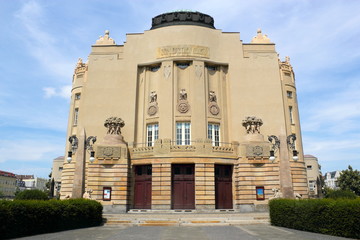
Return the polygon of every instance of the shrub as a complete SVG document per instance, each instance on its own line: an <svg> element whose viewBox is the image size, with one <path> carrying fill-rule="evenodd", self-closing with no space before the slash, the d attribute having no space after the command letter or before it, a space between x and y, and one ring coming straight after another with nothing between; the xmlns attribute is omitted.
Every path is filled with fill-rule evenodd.
<svg viewBox="0 0 360 240"><path fill-rule="evenodd" d="M15 199L18 200L48 200L48 195L44 192L40 190L36 189L32 190L25 190L16 194Z"/></svg>
<svg viewBox="0 0 360 240"><path fill-rule="evenodd" d="M85 199L72 199L63 201L55 200L44 201L38 200L28 200L0 201L0 222L2 223L0 226L0 239L11 238L58 231L94 226L99 226L102 222L102 205L97 201Z"/></svg>
<svg viewBox="0 0 360 240"><path fill-rule="evenodd" d="M326 195L325 197L327 198L336 199L344 198L347 199L356 199L357 197L358 196L354 193L348 190L335 190L333 191L329 191Z"/></svg>
<svg viewBox="0 0 360 240"><path fill-rule="evenodd" d="M271 200L269 203L271 224L278 226L313 232L345 237L352 238L360 238L360 198L352 200L348 199L307 199L301 200L281 199Z"/></svg>

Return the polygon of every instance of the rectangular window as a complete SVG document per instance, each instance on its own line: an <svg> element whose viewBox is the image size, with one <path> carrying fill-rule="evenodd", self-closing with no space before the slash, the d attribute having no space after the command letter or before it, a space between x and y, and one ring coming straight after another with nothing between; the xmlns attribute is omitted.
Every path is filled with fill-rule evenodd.
<svg viewBox="0 0 360 240"><path fill-rule="evenodd" d="M76 93L75 96L75 100L80 100L81 94L80 93Z"/></svg>
<svg viewBox="0 0 360 240"><path fill-rule="evenodd" d="M294 124L293 113L293 107L291 106L289 106L290 121L291 124Z"/></svg>
<svg viewBox="0 0 360 240"><path fill-rule="evenodd" d="M74 119L73 124L74 126L78 124L78 119L79 109L77 108L75 108L74 113Z"/></svg>
<svg viewBox="0 0 360 240"><path fill-rule="evenodd" d="M208 124L208 139L211 139L212 141L212 145L215 146L219 146L220 144L220 125L218 124Z"/></svg>
<svg viewBox="0 0 360 240"><path fill-rule="evenodd" d="M177 122L176 125L176 144L179 145L190 145L191 139L191 126L189 122Z"/></svg>
<svg viewBox="0 0 360 240"><path fill-rule="evenodd" d="M147 125L147 146L154 146L155 139L156 141L158 138L159 129L158 124L151 124Z"/></svg>
<svg viewBox="0 0 360 240"><path fill-rule="evenodd" d="M291 91L287 91L287 96L288 98L292 98L292 92Z"/></svg>
<svg viewBox="0 0 360 240"><path fill-rule="evenodd" d="M307 169L311 170L312 169L312 165L307 165Z"/></svg>

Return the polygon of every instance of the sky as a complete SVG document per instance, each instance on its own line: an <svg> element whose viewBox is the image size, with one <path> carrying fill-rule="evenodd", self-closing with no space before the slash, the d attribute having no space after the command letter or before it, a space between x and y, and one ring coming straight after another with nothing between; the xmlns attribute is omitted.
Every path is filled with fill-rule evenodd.
<svg viewBox="0 0 360 240"><path fill-rule="evenodd" d="M316 156L321 164L323 173L336 170L344 170L350 165L356 169L360 169L360 16L360 1L353 0L216 0L74 0L0 0L0 169L18 174L28 174L47 178L51 170L53 159L65 154L66 130L70 99L71 84L73 71L79 57L86 61L92 45L105 30L110 30L110 35L119 45L124 43L127 33L141 33L151 28L151 18L160 14L177 10L189 10L202 12L214 17L215 27L225 32L240 32L240 38L245 43L249 43L259 27L276 45L276 49L282 59L289 55L295 72L304 152Z"/></svg>

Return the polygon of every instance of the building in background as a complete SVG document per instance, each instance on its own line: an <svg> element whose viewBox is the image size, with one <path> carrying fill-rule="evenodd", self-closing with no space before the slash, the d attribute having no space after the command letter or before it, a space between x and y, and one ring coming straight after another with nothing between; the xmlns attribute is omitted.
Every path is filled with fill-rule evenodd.
<svg viewBox="0 0 360 240"><path fill-rule="evenodd" d="M309 196L312 197L316 198L321 196L322 190L321 182L322 178L321 167L319 163L318 164L318 159L312 155L304 155L304 159L307 172L308 185L309 189Z"/></svg>
<svg viewBox="0 0 360 240"><path fill-rule="evenodd" d="M64 158L64 156L60 156L56 158L53 161L51 176L51 195L54 196L59 196L61 187L61 176L63 168Z"/></svg>
<svg viewBox="0 0 360 240"><path fill-rule="evenodd" d="M337 182L337 180L340 176L341 171L334 171L330 172L327 172L324 177L325 186L329 188L334 189L334 190L339 189Z"/></svg>
<svg viewBox="0 0 360 240"><path fill-rule="evenodd" d="M44 191L47 190L46 184L48 181L48 179L36 177L33 175L17 175L18 182L23 186L24 186L24 189L19 188L21 189L19 190L29 190L36 189Z"/></svg>
<svg viewBox="0 0 360 240"><path fill-rule="evenodd" d="M67 133L68 144L65 151L69 152L62 174L61 198L80 198L86 192L87 196L102 202L105 211L119 212L136 211L140 209L213 211L217 209L236 211L260 211L266 209L269 199L281 196L288 198L301 195L308 198L308 185L303 153L294 73L288 57L282 62L278 57L274 44L260 29L250 43L244 43L237 32L224 32L214 27L214 19L206 14L182 11L162 14L153 18L151 29L143 33L127 34L125 45L117 45L108 31L95 42L86 63L79 59L73 77L70 110Z"/></svg>
<svg viewBox="0 0 360 240"><path fill-rule="evenodd" d="M0 170L0 192L3 194L0 197L5 198L14 198L16 190L16 175L13 173L8 172Z"/></svg>

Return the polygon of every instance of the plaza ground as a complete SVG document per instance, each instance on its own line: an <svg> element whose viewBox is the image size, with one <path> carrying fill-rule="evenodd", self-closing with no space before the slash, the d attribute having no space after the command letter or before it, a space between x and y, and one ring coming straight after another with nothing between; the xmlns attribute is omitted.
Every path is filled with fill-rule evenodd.
<svg viewBox="0 0 360 240"><path fill-rule="evenodd" d="M63 239L72 240L109 239L114 240L176 240L180 239L193 240L268 240L305 240L332 240L349 239L294 230L285 228L275 227L268 224L251 224L249 225L212 226L123 226L104 226L80 229L47 234L38 235L29 237L19 238L25 240L38 240L42 239L51 240Z"/></svg>

